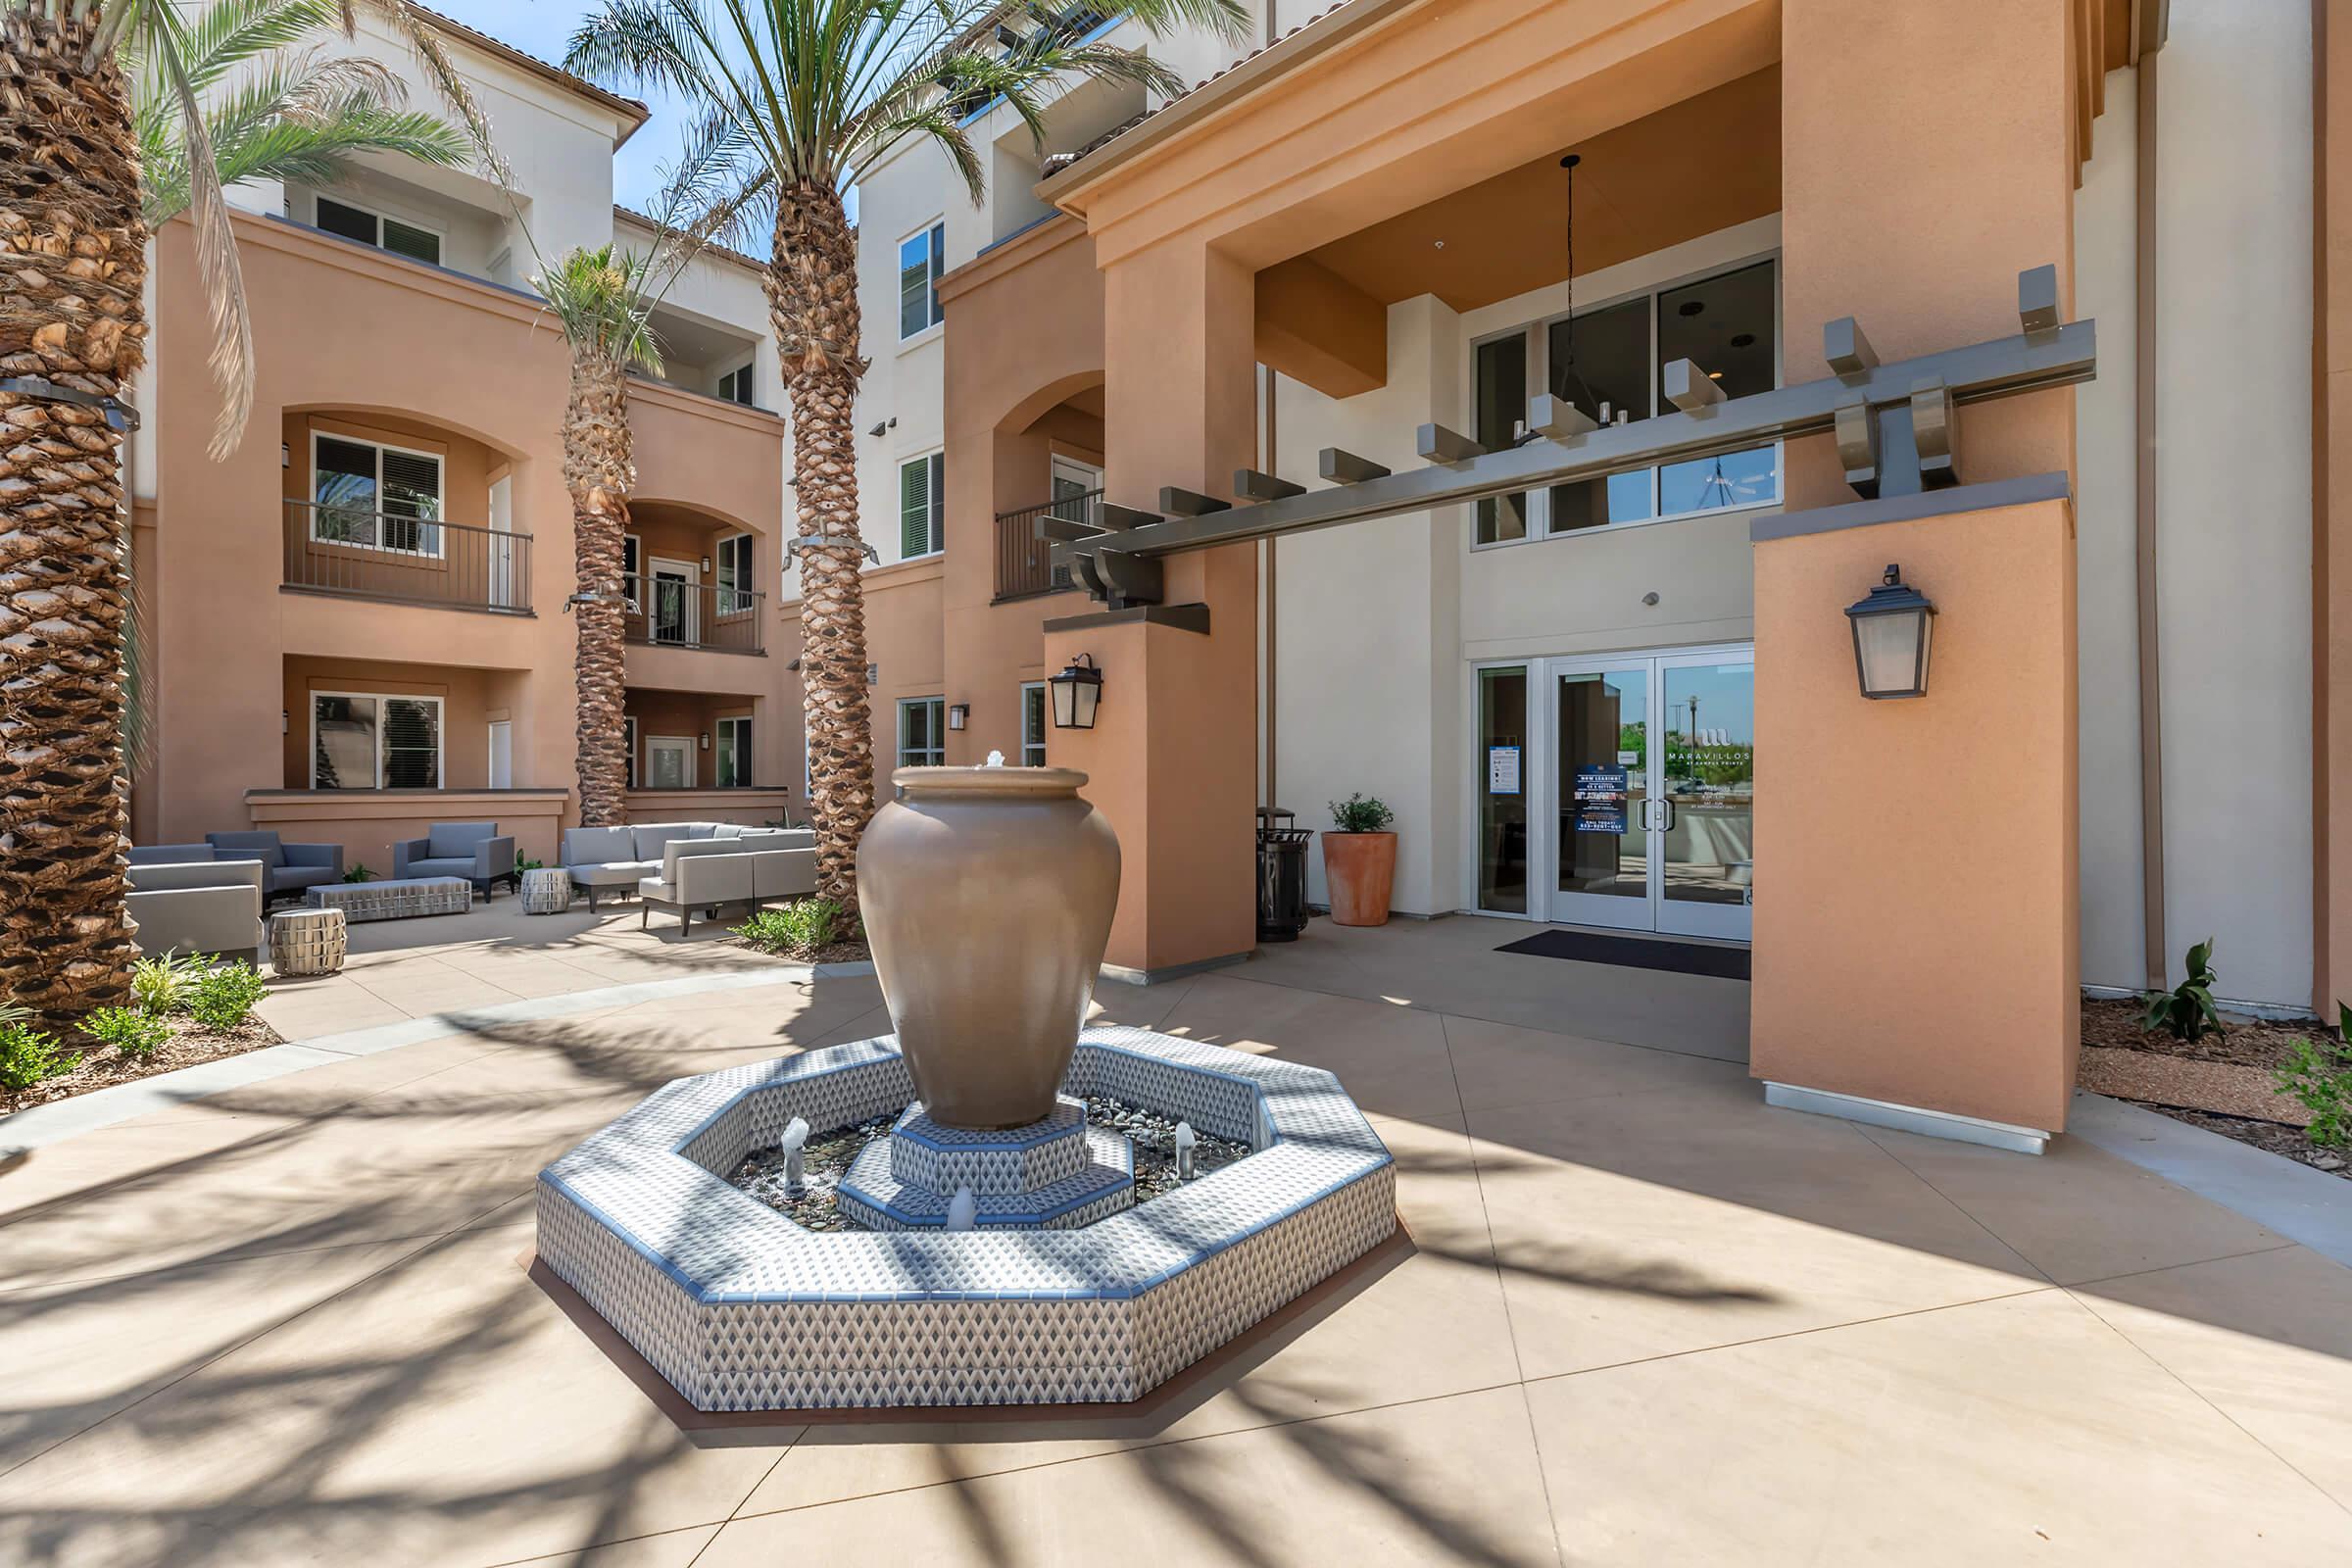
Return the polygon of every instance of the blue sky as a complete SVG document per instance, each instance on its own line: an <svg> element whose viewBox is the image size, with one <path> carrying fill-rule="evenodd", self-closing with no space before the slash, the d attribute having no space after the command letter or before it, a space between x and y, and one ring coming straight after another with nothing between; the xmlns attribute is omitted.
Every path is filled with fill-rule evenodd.
<svg viewBox="0 0 2352 1568"><path fill-rule="evenodd" d="M571 34L589 6L579 0L427 0L432 8L544 62L561 65ZM654 116L614 156L615 200L642 211L652 204L661 184L660 168L675 161L684 120L676 104L656 94L631 90L627 95L647 100Z"/></svg>

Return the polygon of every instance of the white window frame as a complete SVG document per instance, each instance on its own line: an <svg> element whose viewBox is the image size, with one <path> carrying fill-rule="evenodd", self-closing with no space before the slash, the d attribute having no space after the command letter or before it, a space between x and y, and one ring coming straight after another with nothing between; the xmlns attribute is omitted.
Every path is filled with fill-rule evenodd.
<svg viewBox="0 0 2352 1568"><path fill-rule="evenodd" d="M1648 299L1647 320L1653 399L1658 368L1658 297L1667 292L1769 263L1773 269L1774 387L1785 386L1786 347L1783 318L1785 271L1782 250L1777 247L1644 283L1590 303L1580 302L1574 312L1558 311L1512 327L1481 333L1466 344L1463 414L1466 429L1475 425L1478 351L1484 345L1516 336L1526 337L1526 394L1530 399L1548 390L1549 328L1573 315L1579 318L1640 299ZM1668 514L1658 512L1661 464L1649 466L1651 515L1552 532L1549 485L1538 486L1523 494L1528 529L1521 538L1481 543L1476 536L1476 507L1470 507L1469 549L1480 552L1548 541L1591 537L1689 518L1775 509L1786 505L1787 479L1785 443L1757 443L1774 449L1781 493L1767 499Z"/></svg>
<svg viewBox="0 0 2352 1568"><path fill-rule="evenodd" d="M445 228L382 210L341 195L314 192L314 226L323 232L334 233L316 220L319 216L316 204L325 202L371 218L375 222L375 238L368 241L353 239L353 243L364 243L382 252L424 265L442 267L448 254L449 231ZM383 225L388 221L430 236L435 239L436 258L429 262L389 248L382 243ZM352 238L337 233L336 238Z"/></svg>
<svg viewBox="0 0 2352 1568"><path fill-rule="evenodd" d="M899 699L897 705L896 765L902 767L914 766L945 765L945 746L946 706L944 695ZM907 718L908 710L917 707L931 707L936 723L932 731L936 746L922 748L923 760L908 760Z"/></svg>
<svg viewBox="0 0 2352 1568"><path fill-rule="evenodd" d="M721 618L752 613L756 608L755 590L751 585L756 581L754 533L743 531L720 535L713 548L714 615ZM735 570L735 581L730 584L727 579L729 550L740 541L742 558Z"/></svg>
<svg viewBox="0 0 2352 1568"><path fill-rule="evenodd" d="M713 788L750 788L755 771L751 762L751 738L755 714L721 716L713 722ZM735 734L732 750L740 779L731 786L720 778L721 759L728 755L730 732Z"/></svg>
<svg viewBox="0 0 2352 1568"><path fill-rule="evenodd" d="M944 447L934 447L917 455L901 457L894 471L899 522L897 539L902 561L921 560L943 554L945 549ZM913 554L905 553L904 469L916 465L925 466L929 515L927 535L932 548Z"/></svg>
<svg viewBox="0 0 2352 1568"><path fill-rule="evenodd" d="M1019 713L1021 765L1040 767L1047 766L1046 732L1051 726L1050 695L1045 681L1029 681L1020 683L1020 699ZM1040 725L1036 739L1032 741L1029 733L1030 696L1036 693L1041 706L1038 714Z"/></svg>
<svg viewBox="0 0 2352 1568"><path fill-rule="evenodd" d="M683 781L674 788L691 790L698 787L696 782L698 742L694 736L649 735L644 739L645 753L649 764L646 771L650 777L650 760L657 746L674 745L682 749L685 757Z"/></svg>
<svg viewBox="0 0 2352 1568"><path fill-rule="evenodd" d="M757 361L756 356L742 365L720 372L714 397L744 407L756 407L752 396L753 378ZM726 387L731 379L740 395L731 392Z"/></svg>
<svg viewBox="0 0 2352 1568"><path fill-rule="evenodd" d="M446 559L449 466L448 453L412 448L368 437L313 427L310 431L310 495L308 530L310 542L338 548L435 560ZM331 439L345 444L371 448L376 454L374 483L379 536L382 531L384 489L383 455L388 452L434 461L440 478L435 505L441 514L421 521L420 538L429 539L432 547L412 549L380 543L367 543L322 537L319 531L321 504L318 500L319 443Z"/></svg>
<svg viewBox="0 0 2352 1568"><path fill-rule="evenodd" d="M623 562L624 612L631 615L642 614L642 580L646 559L641 535L634 532L624 532Z"/></svg>
<svg viewBox="0 0 2352 1568"><path fill-rule="evenodd" d="M446 703L441 696L412 693L338 689L314 689L308 694L309 739L307 770L308 788L316 791L322 788L318 782L318 700L321 698L366 699L379 704L372 763L372 783L361 788L385 789L384 778L384 727L380 704L390 701L407 701L429 705L435 711L435 777L443 782L432 788L447 789L446 737Z"/></svg>
<svg viewBox="0 0 2352 1568"><path fill-rule="evenodd" d="M623 714L624 744L627 754L626 779L625 788L632 790L639 788L638 721L634 714Z"/></svg>
<svg viewBox="0 0 2352 1568"><path fill-rule="evenodd" d="M938 302L938 283L944 273L945 217L935 217L916 228L902 235L894 248L894 293L900 343L909 344L924 338L944 324L944 310ZM926 318L922 325L910 331L906 326L904 309L904 280L906 268L906 248L918 240L925 244L928 271L926 290Z"/></svg>

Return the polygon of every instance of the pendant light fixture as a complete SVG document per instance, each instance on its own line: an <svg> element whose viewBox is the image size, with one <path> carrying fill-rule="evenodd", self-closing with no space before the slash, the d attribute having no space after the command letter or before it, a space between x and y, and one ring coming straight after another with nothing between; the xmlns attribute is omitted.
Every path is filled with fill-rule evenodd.
<svg viewBox="0 0 2352 1568"><path fill-rule="evenodd" d="M1566 172L1566 213L1564 230L1567 255L1567 291L1563 364L1552 368L1551 381L1560 390L1556 395L1566 396L1571 381L1582 396L1583 410L1596 420L1606 422L1600 400L1582 375L1576 361L1576 333L1574 226L1575 219L1574 202L1575 171L1581 163L1581 155L1570 153L1560 159L1560 166Z"/></svg>

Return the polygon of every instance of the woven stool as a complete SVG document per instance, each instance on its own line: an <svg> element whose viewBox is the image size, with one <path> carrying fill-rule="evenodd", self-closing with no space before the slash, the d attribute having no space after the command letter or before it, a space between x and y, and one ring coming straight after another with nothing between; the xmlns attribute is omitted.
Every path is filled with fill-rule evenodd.
<svg viewBox="0 0 2352 1568"><path fill-rule="evenodd" d="M540 867L520 872L519 904L526 914L551 914L566 912L570 906L572 886L569 871L562 867Z"/></svg>
<svg viewBox="0 0 2352 1568"><path fill-rule="evenodd" d="M272 967L279 976L339 974L347 955L346 915L340 907L306 907L276 912L270 917L270 951Z"/></svg>

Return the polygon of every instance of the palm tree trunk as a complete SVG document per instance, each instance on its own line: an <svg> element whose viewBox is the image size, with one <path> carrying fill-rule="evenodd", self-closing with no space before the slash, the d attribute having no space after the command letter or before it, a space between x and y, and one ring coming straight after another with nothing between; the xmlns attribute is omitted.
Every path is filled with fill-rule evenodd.
<svg viewBox="0 0 2352 1568"><path fill-rule="evenodd" d="M836 189L805 183L781 192L766 289L792 407L802 605L802 675L808 749L810 810L816 832L818 892L854 915L857 906L856 855L859 839L876 807L862 593L854 421L855 399L867 364L860 356L855 236Z"/></svg>
<svg viewBox="0 0 2352 1568"><path fill-rule="evenodd" d="M125 906L127 796L122 741L127 559L118 434L91 405L0 390L0 988L57 1025L125 998L136 950ZM126 83L111 55L88 65L92 21L10 6L0 24L0 377L36 377L97 399L115 395L143 362L146 227L139 217L140 174Z"/></svg>
<svg viewBox="0 0 2352 1568"><path fill-rule="evenodd" d="M576 766L583 826L612 826L624 823L627 762L623 717L625 697L623 578L628 498L635 479L624 369L617 360L594 351L575 349L564 430L564 477L572 502L577 591L575 604Z"/></svg>

